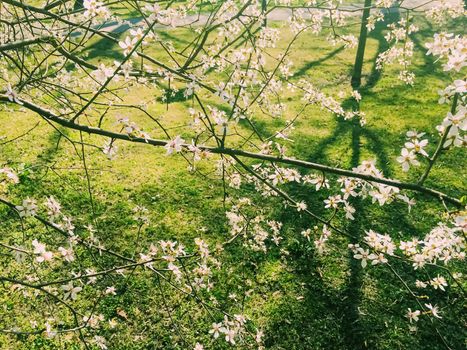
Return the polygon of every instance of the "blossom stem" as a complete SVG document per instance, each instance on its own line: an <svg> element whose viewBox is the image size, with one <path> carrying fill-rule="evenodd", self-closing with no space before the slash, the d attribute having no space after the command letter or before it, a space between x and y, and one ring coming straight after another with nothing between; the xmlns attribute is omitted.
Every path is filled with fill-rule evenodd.
<svg viewBox="0 0 467 350"><path fill-rule="evenodd" d="M429 157L429 162L427 167L424 173L420 178L418 182L419 185L423 185L424 182L428 176L434 164L440 155L443 148L444 143L445 143L452 125L451 125L446 128L446 129L438 144L436 149L432 157L430 159ZM451 113L454 114L456 110L458 101L459 93L455 93L453 97L453 100L451 108Z"/></svg>

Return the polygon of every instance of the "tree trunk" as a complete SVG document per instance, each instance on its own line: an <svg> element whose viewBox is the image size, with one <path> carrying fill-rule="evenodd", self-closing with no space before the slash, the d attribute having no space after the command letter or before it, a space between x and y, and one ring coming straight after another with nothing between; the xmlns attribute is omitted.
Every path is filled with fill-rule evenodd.
<svg viewBox="0 0 467 350"><path fill-rule="evenodd" d="M365 49L367 39L368 31L367 27L368 19L370 15L370 7L373 0L365 0L363 13L362 14L362 19L360 33L357 50L355 61L354 68L351 81L351 84L354 89L359 88L361 84L361 79L363 64Z"/></svg>
<svg viewBox="0 0 467 350"><path fill-rule="evenodd" d="M263 15L265 15L266 17L267 5L267 0L262 0L261 3L261 7ZM267 18L265 17L263 21L263 26L266 27L267 23Z"/></svg>

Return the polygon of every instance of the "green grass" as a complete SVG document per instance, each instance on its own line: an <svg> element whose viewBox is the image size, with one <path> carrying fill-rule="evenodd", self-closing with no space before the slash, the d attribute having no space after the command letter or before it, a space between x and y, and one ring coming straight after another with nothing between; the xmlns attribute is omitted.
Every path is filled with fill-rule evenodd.
<svg viewBox="0 0 467 350"><path fill-rule="evenodd" d="M266 334L266 349L439 349L443 346L429 321L421 320L417 332L410 332L404 315L405 309L416 305L391 272L380 266L363 271L346 249L348 239L334 235L330 241L331 250L323 256L317 255L311 245L300 236L300 231L316 224L292 209L284 209L279 201L252 195L258 202L262 200L271 217L283 222L284 247L291 254L286 258L274 247L267 255L246 253L239 240L217 254L226 262L215 275L216 286L213 292L222 307L234 313L245 312ZM30 169L7 196L17 203L27 195L39 199L52 194L61 202L65 212L77 219L78 232L85 235L83 225L93 221L107 247L131 256L136 249L164 239L177 239L192 247L193 238L201 235L213 246L228 238L228 226L224 214L222 184L213 176L211 163L202 163L201 168L208 176L193 175L186 171L186 162L180 157L165 157L162 149L120 142L119 158L109 162L98 149L86 148L86 155L92 189L94 213L89 198L83 164L71 145L43 120L28 136L0 147L0 162L18 168L21 164ZM417 78L414 87L405 86L394 77L390 68L381 74L374 70L375 54L384 48L383 32L377 30L370 36L365 58L362 108L369 123L363 128L341 120L317 108L310 108L300 121L293 135L296 142L288 144L291 156L350 169L365 159L375 159L386 176L414 180L421 174L422 168L405 175L395 163L408 128L427 132L433 150L437 138L433 126L440 122L447 111L447 107L437 105L437 90L450 80L439 73L439 64L419 52L414 59ZM186 299L149 273L142 273L125 278L114 276L101 279L97 286L116 285L119 294L113 298L105 297L96 309L108 319L117 318L120 325L113 330L106 326L100 333L108 339L110 349L192 349L196 340L211 345L208 332L212 319L192 300ZM439 221L440 203L416 194L418 204L409 214L403 205L395 203L379 208L364 200L357 203L359 211L354 222L338 222L358 240L369 227L397 238L420 237ZM309 78L319 87L336 97L336 85L350 93L349 78L355 51L329 47L324 38L307 34L296 42L292 57L301 76ZM466 177L458 171L467 167L467 161L459 149L443 154L426 183L456 196L465 192ZM31 294L23 297L5 287L0 290L1 309L0 328L27 327L28 321L48 311L33 308L39 304ZM461 293L455 287L443 294L427 291L428 296L440 296L441 306L454 303L436 324L453 349L461 349L464 343ZM32 221L27 221L25 233L11 211L1 206L0 213L3 224L0 228L1 241L12 245L37 236L53 246L63 241L61 237ZM124 102L155 101L149 108L171 127L187 121L186 108L190 103L170 103L168 111L165 104L155 99L161 94L151 88L128 91ZM51 340L41 336L0 336L0 349L79 349L79 342L64 338ZM31 113L16 111L0 111L0 135L11 138L24 132L40 119ZM303 186L287 186L294 198L305 200L317 214L326 214L322 202L328 195ZM89 52L90 60L109 62L120 57L120 50L109 42L99 40ZM131 210L136 204L148 207L151 222L139 235ZM88 309L97 296L95 288L86 287L76 302L77 306ZM6 255L0 261L2 274L21 275L25 273ZM153 125L140 114L132 112L130 118L155 137L161 136ZM255 122L262 131L271 133L284 122L259 119ZM173 40L176 47L190 35L185 32L174 30L160 34ZM242 294L247 288L254 292L243 304L228 299L230 293ZM408 266L394 262L395 267L408 282L415 280ZM78 252L80 263L89 267L94 261L85 250ZM53 268L39 272L49 279L59 278L59 271ZM414 37L420 46L431 32L425 29ZM102 138L84 135L85 141L103 145ZM225 349L224 342L218 341L206 349ZM300 101L289 102L291 111L300 109ZM77 141L79 133L59 129ZM107 257L102 266L112 266L116 260ZM118 316L118 310L125 310L129 319ZM114 120L112 113L105 126L112 127ZM178 325L171 324L168 309ZM62 309L64 319L71 320Z"/></svg>

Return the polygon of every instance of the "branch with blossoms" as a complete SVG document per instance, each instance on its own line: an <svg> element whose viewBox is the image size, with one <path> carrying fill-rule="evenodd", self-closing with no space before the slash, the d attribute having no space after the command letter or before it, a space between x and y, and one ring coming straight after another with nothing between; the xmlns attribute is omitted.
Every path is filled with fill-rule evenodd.
<svg viewBox="0 0 467 350"><path fill-rule="evenodd" d="M166 148L168 155L184 152L195 155L194 157L200 159L208 157L210 153L234 156L238 156L266 161L274 163L281 163L298 166L307 169L312 169L321 171L327 173L345 176L394 187L419 192L442 200L459 207L462 207L460 200L439 191L414 183L407 183L402 181L384 178L381 173L377 171L369 173L342 169L308 161L285 157L270 155L266 153L255 153L237 149L191 144L185 143L185 140L178 136L171 140L150 139L146 133L141 133L136 126L127 126L123 128L127 133L118 133L93 127L78 124L56 116L51 112L26 101L18 101L21 105L32 110L47 119L70 129L78 130L93 134L104 136L111 139L111 144L116 140L121 140L138 143L145 143L154 146L158 146ZM0 95L0 101L8 101L8 97ZM403 163L404 169L408 166L408 162L399 161ZM119 121L127 123L128 119L122 120ZM139 136L133 136L133 131L138 131L135 135ZM112 152L104 148L105 153Z"/></svg>
<svg viewBox="0 0 467 350"><path fill-rule="evenodd" d="M13 253L18 261L24 261L31 257L31 264L37 263L39 269L45 264L53 266L57 260L62 260L64 264L73 265L78 258L78 253L81 248L97 250L99 255L106 254L131 263L115 266L106 270L96 271L87 268L84 274L74 274L70 277L37 283L7 276L0 276L0 281L12 283L12 290L22 291L23 287L40 291L66 307L72 312L75 318L76 326L68 329L55 330L50 322L45 324L45 328L40 330L23 331L18 329L0 329L0 332L15 334L36 334L44 332L47 336L52 338L61 333L70 332L82 332L87 329L88 325L93 329L100 328L99 324L102 320L102 315L95 315L85 316L76 310L72 302L78 299L79 294L90 287L96 290L100 278L107 279L113 275L124 277L127 284L129 279L136 275L135 271L138 267L155 274L178 292L193 298L214 317L210 310L223 313L224 323L236 329L235 333L229 333L232 341L244 331L248 334L249 330L242 330L243 326L247 321L242 315L229 315L211 303L203 300L199 293L203 290L212 288L211 275L211 264L215 266L218 262L210 253L208 245L202 240L198 238L194 242L199 252L192 254L187 254L183 246L174 241L159 241L157 246L151 245L147 252L140 252L137 260L109 250L92 235L86 239L74 231L78 229L71 223L71 219L63 215L60 204L53 197L49 197L44 204L50 221L38 215L39 208L34 200L28 198L20 205L15 205L5 200L0 198L0 202L17 212L18 216L24 220L31 217L67 237L68 248L60 246L56 252L47 249L47 245L35 239L32 243L32 251L21 247L2 245L6 249ZM145 214L147 210L142 207L135 207L135 219L143 224L148 224L148 220ZM107 286L102 290L95 306L102 297L116 295L117 289L113 286ZM64 296L60 298L60 292L53 286L60 285ZM193 260L197 263L186 264L182 260ZM112 328L116 326L116 320L112 320L110 324ZM83 317L83 323L78 322L77 316ZM166 265L166 267L157 267L156 263ZM93 228L88 226L87 230L92 233Z"/></svg>

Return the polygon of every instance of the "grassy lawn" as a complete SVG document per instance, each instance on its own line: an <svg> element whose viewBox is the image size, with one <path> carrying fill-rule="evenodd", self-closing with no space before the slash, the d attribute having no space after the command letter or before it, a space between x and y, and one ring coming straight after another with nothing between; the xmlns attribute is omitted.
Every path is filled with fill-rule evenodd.
<svg viewBox="0 0 467 350"><path fill-rule="evenodd" d="M333 235L330 241L331 251L319 256L300 232L317 224L275 199L263 199L248 188L243 188L243 193L263 202L267 214L284 223L283 231L284 241L279 248L272 248L268 254L246 252L238 239L216 253L225 263L215 274L214 294L220 302L219 307L234 313L245 312L265 334L266 349L441 349L442 344L429 320L421 320L416 331L410 329L404 314L407 307L414 307L415 303L396 277L384 266L363 270L347 251L348 238ZM160 240L175 239L192 246L194 238L201 235L213 246L225 242L229 236L223 198L222 184L216 177L211 163L201 163L200 169L206 176L188 173L184 158L164 156L165 150L144 145L119 142L119 156L111 162L97 149L86 146L86 159L92 191L91 203L80 148L75 149L55 129L35 115L20 109L0 111L0 136L15 137L40 122L28 136L0 146L0 163L29 169L7 196L16 203L28 196L40 199L52 195L60 201L66 213L79 218L75 223L78 232L85 232L84 225L92 222L106 246L131 257L138 248ZM418 51L414 59L413 69L417 77L414 87L402 85L391 67L380 73L374 69L376 54L385 49L384 32L378 27L370 36L365 57L361 110L365 112L368 123L363 127L341 120L319 108L309 107L292 134L295 142L288 144L289 154L299 158L350 169L365 160L374 159L387 177L416 180L423 168L404 174L395 161L405 140L405 132L413 128L428 134L431 152L438 141L434 127L447 113L447 106L437 104L437 91L450 81L441 73L440 63ZM202 308L150 274L140 273L124 277L113 275L97 281L99 286L116 285L117 297L104 297L96 312L118 320L117 328L103 327L110 349L191 349L196 341L205 342L207 349L227 349L223 341L212 342L208 332L213 321ZM393 203L381 208L369 205L369 199L358 201L356 219L351 222L341 220L338 224L358 239L370 228L397 238L422 237L441 219L437 216L443 204L415 194L418 203L409 214L403 204ZM350 94L350 77L355 50L330 46L323 37L306 34L297 41L291 55L297 80L304 76L337 99L338 89ZM453 195L465 194L467 179L459 170L467 168L467 162L460 149L444 153L425 184ZM178 135L177 127L188 120L189 101L166 104L160 100L160 89L138 88L128 90L125 103L147 101L149 109ZM463 326L466 322L460 290L451 287L445 293L429 290L428 295L438 295L447 303L453 304L436 324L454 350L464 346ZM8 289L0 289L0 327L26 326L32 316L38 316L47 310L32 309L36 302L32 293L22 297ZM0 335L0 349L80 349L80 344L66 345L66 337L50 339L38 335L19 337ZM297 199L305 200L315 213L326 215L323 203L329 193L316 191L311 187L289 185L286 189ZM21 224L10 210L0 206L2 242L13 244L24 238ZM101 39L87 52L92 63L109 62L121 58L121 48ZM27 221L25 235L57 243L62 239L38 224ZM136 204L149 208L150 223L139 232L131 210ZM154 138L162 137L156 126L139 113L132 110L130 117ZM275 120L259 118L255 121L257 127L269 137L287 118ZM172 40L175 47L189 41L189 33L177 29L159 33L166 40ZM90 306L97 296L92 287L84 289L76 303L84 308ZM4 274L18 275L18 265L2 255L0 266ZM419 50L433 31L424 24L421 31L413 37ZM411 267L395 262L394 266L405 280L415 282ZM85 267L93 263L93 256L85 251L79 251L79 262ZM289 104L290 116L302 106L291 93ZM104 140L94 136L83 135L84 142L102 145ZM58 278L57 272L52 269L38 272L51 279ZM79 141L79 133L58 128L69 137ZM113 128L116 114L109 114L105 127ZM116 262L109 257L102 269ZM149 52L163 60L162 52ZM236 192L228 189L228 196L239 196ZM251 291L251 295L243 299L245 291Z"/></svg>

